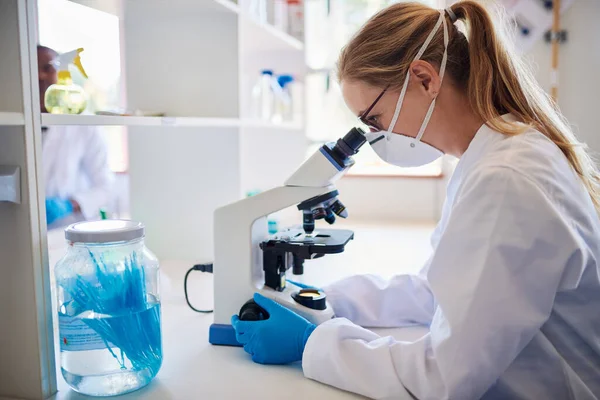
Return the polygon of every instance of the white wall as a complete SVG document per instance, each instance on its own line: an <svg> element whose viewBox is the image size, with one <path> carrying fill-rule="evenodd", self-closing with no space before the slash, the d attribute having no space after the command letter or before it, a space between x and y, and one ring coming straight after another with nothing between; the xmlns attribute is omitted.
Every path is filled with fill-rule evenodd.
<svg viewBox="0 0 600 400"><path fill-rule="evenodd" d="M434 178L370 177L347 176L336 185L340 193L340 199L347 208L351 221L371 221L388 222L393 221L420 222L430 222L438 219L445 192L445 179Z"/></svg>
<svg viewBox="0 0 600 400"><path fill-rule="evenodd" d="M129 177L131 212L132 219L145 222L146 230L146 244L161 260L209 260L213 258L213 212L218 207L240 199L240 183L239 133L237 128L187 127L129 127L128 137L130 162Z"/></svg>
<svg viewBox="0 0 600 400"><path fill-rule="evenodd" d="M588 144L593 151L600 153L600 102L597 98L600 94L600 25L598 21L600 14L600 0L576 0L572 7L562 15L562 27L568 31L568 41L561 45L559 67L559 104L566 117L575 128L580 139ZM424 179L388 178L366 178L348 177L339 182L340 198L346 205L352 218L363 220L410 221L435 220L439 217L447 180ZM550 75L551 45L542 40L536 44L529 57L533 60L537 77L544 89L549 90Z"/></svg>
<svg viewBox="0 0 600 400"><path fill-rule="evenodd" d="M600 113L598 97L600 93L600 25L597 20L600 16L600 0L576 0L572 6L562 16L562 29L566 29L568 33L568 41L560 45L559 66L559 78L558 101L561 109L571 124L575 126L581 140L585 141L595 152L600 152ZM551 45L541 40L536 45L530 55L536 64L536 76L544 88L549 91L550 75Z"/></svg>

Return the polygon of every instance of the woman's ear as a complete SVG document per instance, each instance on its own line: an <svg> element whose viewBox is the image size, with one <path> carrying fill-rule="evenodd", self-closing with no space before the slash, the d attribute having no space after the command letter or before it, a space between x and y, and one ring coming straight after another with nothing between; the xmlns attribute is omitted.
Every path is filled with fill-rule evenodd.
<svg viewBox="0 0 600 400"><path fill-rule="evenodd" d="M412 62L409 68L412 79L419 83L419 87L433 99L436 97L439 92L441 84L439 75L435 68L428 62L421 60L417 60Z"/></svg>

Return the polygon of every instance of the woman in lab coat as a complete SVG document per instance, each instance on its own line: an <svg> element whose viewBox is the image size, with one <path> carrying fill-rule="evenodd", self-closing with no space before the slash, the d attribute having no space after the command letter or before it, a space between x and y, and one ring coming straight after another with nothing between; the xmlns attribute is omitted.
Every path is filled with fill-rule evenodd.
<svg viewBox="0 0 600 400"><path fill-rule="evenodd" d="M441 220L432 238L433 253L418 276L399 275L389 281L372 276L353 276L324 289L338 317L317 327L288 310L258 295L254 299L270 313L268 320L253 322L231 318L239 340L258 363L282 363L301 359L306 377L373 398L392 399L600 399L600 285L598 262L600 257L599 172L554 105L516 56L503 45L488 13L474 1L463 1L441 12L417 3L398 3L373 16L344 49L339 60L339 76L347 106L371 128L368 139L376 152L387 162L402 166L424 165L445 153L461 158L449 183ZM420 339L407 342L379 336L364 327L401 327L422 324L429 329ZM466 36L457 29L456 21L463 21L468 28Z"/></svg>

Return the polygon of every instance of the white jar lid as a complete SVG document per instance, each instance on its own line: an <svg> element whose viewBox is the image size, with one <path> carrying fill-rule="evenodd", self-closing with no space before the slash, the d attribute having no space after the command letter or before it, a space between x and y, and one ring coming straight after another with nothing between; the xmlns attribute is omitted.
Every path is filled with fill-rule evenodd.
<svg viewBox="0 0 600 400"><path fill-rule="evenodd" d="M104 220L79 222L68 226L65 230L65 237L69 242L90 243L105 243L129 241L144 237L145 229L144 225L139 222L127 220L120 220Z"/></svg>

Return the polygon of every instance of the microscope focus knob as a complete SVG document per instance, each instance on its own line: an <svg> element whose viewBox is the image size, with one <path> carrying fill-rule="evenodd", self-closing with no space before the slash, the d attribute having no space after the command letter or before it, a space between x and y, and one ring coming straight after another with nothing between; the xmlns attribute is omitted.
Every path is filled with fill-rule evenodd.
<svg viewBox="0 0 600 400"><path fill-rule="evenodd" d="M292 298L298 303L311 309L318 310L324 310L327 308L326 301L326 294L318 289L310 288L306 288L292 294Z"/></svg>
<svg viewBox="0 0 600 400"><path fill-rule="evenodd" d="M269 318L269 314L252 299L246 302L241 308L239 314L239 319L243 321L256 321L265 320Z"/></svg>

